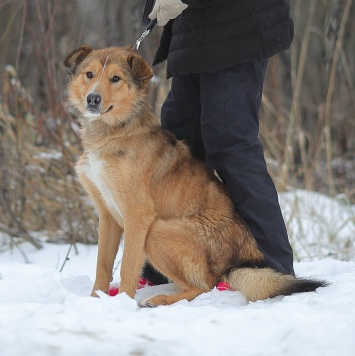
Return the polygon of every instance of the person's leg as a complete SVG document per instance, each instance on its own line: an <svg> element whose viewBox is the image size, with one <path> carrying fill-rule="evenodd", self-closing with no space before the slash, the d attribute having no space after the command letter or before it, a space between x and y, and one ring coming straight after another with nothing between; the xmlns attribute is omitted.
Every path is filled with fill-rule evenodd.
<svg viewBox="0 0 355 356"><path fill-rule="evenodd" d="M259 247L265 255L267 265L283 273L294 274L293 267L293 257L274 184L267 170L262 145L258 137L259 131L258 115L261 102L262 90L267 61L239 65L230 70L226 70L213 74L200 74L200 80L202 133L208 162L212 165L227 186L236 209L239 214L246 222L257 241Z"/></svg>
<svg viewBox="0 0 355 356"><path fill-rule="evenodd" d="M199 75L188 75L184 76L172 77L171 89L163 104L161 111L161 127L175 135L178 140L185 140L190 147L192 153L197 157L204 160L205 156L205 150L203 144L200 119L201 113L200 106L199 79ZM148 262L143 269L142 276L154 284L161 284L169 282L165 276L156 271Z"/></svg>
<svg viewBox="0 0 355 356"><path fill-rule="evenodd" d="M203 160L205 157L205 151L202 138L200 118L201 114L200 95L200 90L199 75L191 75L177 76L172 78L171 89L164 102L161 111L161 124L162 128L172 133L179 140L185 140L189 146L193 155Z"/></svg>

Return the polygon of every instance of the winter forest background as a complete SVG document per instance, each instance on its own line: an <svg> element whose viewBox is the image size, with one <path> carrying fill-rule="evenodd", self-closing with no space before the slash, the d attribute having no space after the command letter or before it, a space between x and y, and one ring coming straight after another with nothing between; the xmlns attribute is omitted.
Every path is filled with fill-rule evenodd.
<svg viewBox="0 0 355 356"><path fill-rule="evenodd" d="M96 242L97 216L78 183L73 168L81 149L78 134L78 122L75 114L65 100L65 70L62 59L73 49L86 42L96 48L134 44L144 29L140 24L145 0L0 0L0 251L25 239L39 248L41 244L33 235L44 230L47 237L72 242ZM269 62L260 117L260 135L264 145L269 169L280 192L302 189L320 192L332 197L345 206L355 205L355 7L352 0L291 0L295 29L295 35L292 49L274 57ZM169 81L165 80L165 66L154 67L155 77L151 84L153 109L158 113L169 88ZM161 30L157 26L141 45L140 52L151 62L159 42ZM354 239L343 242L339 249L353 249Z"/></svg>

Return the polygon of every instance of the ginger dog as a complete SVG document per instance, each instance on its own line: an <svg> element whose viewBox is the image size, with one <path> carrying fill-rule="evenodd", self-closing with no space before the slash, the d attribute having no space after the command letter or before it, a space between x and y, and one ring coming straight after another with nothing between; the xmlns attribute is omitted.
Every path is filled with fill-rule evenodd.
<svg viewBox="0 0 355 356"><path fill-rule="evenodd" d="M263 256L247 226L236 213L225 187L204 164L193 157L185 144L163 130L148 103L148 83L153 74L151 68L138 52L129 47L114 47L96 50L85 44L69 54L64 63L69 69L68 96L70 102L82 115L81 134L84 152L75 167L81 183L93 201L99 214L97 273L92 295L98 290L107 292L112 278L113 265L123 231L126 235L122 262L120 291L134 297L141 271L147 259L159 271L177 284L182 291L173 295L160 295L140 301L141 306L169 305L183 299L190 301L202 293L209 291L220 281L225 281L235 290L239 290L251 301L300 292L312 291L327 284L322 281L299 279L289 275L284 275L264 266Z"/></svg>

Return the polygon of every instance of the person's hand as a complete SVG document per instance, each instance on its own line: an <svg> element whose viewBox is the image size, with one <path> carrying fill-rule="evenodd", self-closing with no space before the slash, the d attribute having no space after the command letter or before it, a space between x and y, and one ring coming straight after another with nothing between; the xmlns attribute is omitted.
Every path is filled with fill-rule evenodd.
<svg viewBox="0 0 355 356"><path fill-rule="evenodd" d="M160 26L165 26L169 20L173 19L180 15L182 11L189 7L180 0L157 0L152 11L149 15L149 18L152 20L157 19L157 24Z"/></svg>

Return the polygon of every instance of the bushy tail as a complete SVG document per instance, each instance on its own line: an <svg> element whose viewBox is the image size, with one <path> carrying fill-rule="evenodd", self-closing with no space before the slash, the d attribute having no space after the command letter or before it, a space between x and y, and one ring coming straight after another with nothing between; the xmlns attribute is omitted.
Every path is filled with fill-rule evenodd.
<svg viewBox="0 0 355 356"><path fill-rule="evenodd" d="M329 284L325 281L297 278L290 275L285 275L269 268L236 268L222 278L224 282L226 282L235 290L241 291L246 298L250 301L254 301L274 297L280 295L290 295L294 293L307 292L313 291L320 287L324 287Z"/></svg>

